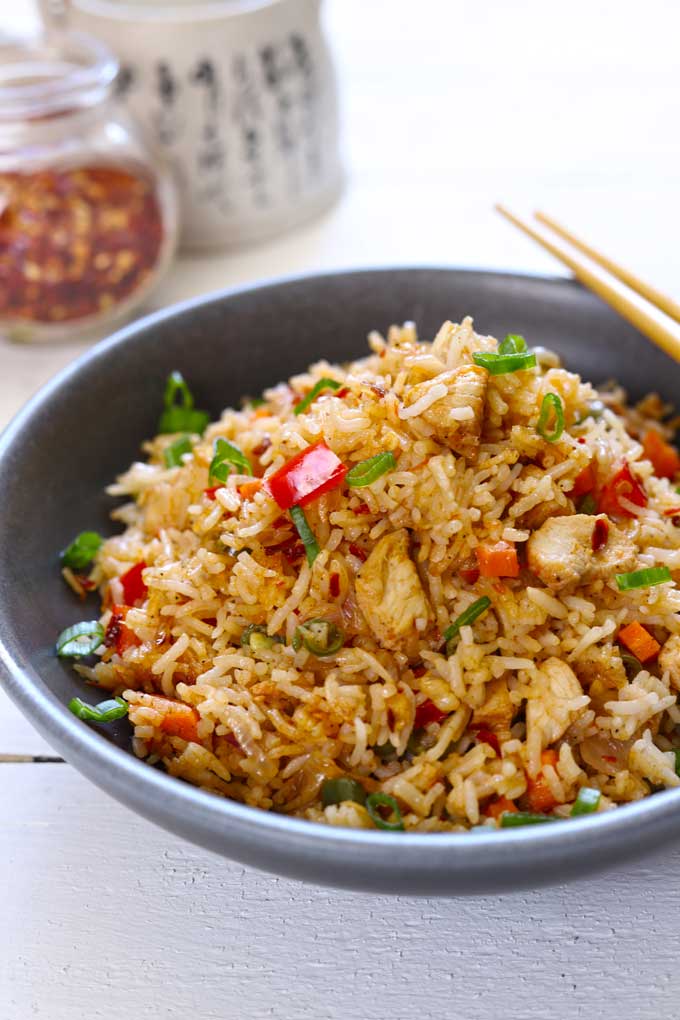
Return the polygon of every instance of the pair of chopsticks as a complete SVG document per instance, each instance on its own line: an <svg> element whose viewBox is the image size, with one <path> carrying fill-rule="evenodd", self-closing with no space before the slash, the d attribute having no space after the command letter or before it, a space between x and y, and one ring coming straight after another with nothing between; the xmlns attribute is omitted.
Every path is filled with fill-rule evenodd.
<svg viewBox="0 0 680 1020"><path fill-rule="evenodd" d="M680 361L680 304L587 243L555 220L541 212L534 213L534 221L524 220L499 203L495 208L511 223L538 243L571 269L576 278L675 360Z"/></svg>

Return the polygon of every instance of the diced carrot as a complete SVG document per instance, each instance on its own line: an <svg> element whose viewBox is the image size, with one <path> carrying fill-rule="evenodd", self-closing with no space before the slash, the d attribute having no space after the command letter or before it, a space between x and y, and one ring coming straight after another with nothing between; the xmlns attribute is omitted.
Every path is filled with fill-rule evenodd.
<svg viewBox="0 0 680 1020"><path fill-rule="evenodd" d="M256 408L252 413L252 417L256 419L271 416L271 410L265 405Z"/></svg>
<svg viewBox="0 0 680 1020"><path fill-rule="evenodd" d="M558 803L541 771L535 778L527 777L527 798L530 810L539 813L549 813ZM551 748L542 752L541 759L542 765L550 765L555 767L558 761L558 753Z"/></svg>
<svg viewBox="0 0 680 1020"><path fill-rule="evenodd" d="M518 809L514 802L504 796L499 796L489 803L486 807L483 812L487 817L491 817L498 820L505 812L516 813Z"/></svg>
<svg viewBox="0 0 680 1020"><path fill-rule="evenodd" d="M520 569L516 549L513 543L500 541L493 545L481 545L477 547L476 554L481 576L489 578L508 577L518 577Z"/></svg>
<svg viewBox="0 0 680 1020"><path fill-rule="evenodd" d="M153 707L163 714L160 727L163 732L171 736L177 736L189 742L198 742L197 725L200 717L195 708L172 699L153 696Z"/></svg>
<svg viewBox="0 0 680 1020"><path fill-rule="evenodd" d="M260 489L262 485L262 479L252 479L254 480L241 484L238 488L239 494L245 499L251 499Z"/></svg>
<svg viewBox="0 0 680 1020"><path fill-rule="evenodd" d="M576 499L594 490L596 483L596 474L591 462L576 476L572 490L569 494L572 499Z"/></svg>
<svg viewBox="0 0 680 1020"><path fill-rule="evenodd" d="M643 448L646 458L651 461L656 475L660 477L673 478L680 470L680 456L675 448L663 439L656 430L652 429L645 433L643 440Z"/></svg>
<svg viewBox="0 0 680 1020"><path fill-rule="evenodd" d="M641 663L651 660L658 654L661 646L651 634L638 621L634 621L619 631L618 638Z"/></svg>
<svg viewBox="0 0 680 1020"><path fill-rule="evenodd" d="M624 461L621 466L602 488L599 494L598 505L598 512L613 516L633 517L634 513L620 503L621 498L636 506L645 507L648 503L646 492L632 472L628 463Z"/></svg>

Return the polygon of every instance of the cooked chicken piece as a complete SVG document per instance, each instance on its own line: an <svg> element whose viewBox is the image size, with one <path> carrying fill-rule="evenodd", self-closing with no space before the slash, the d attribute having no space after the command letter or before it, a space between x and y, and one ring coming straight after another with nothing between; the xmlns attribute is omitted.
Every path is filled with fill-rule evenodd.
<svg viewBox="0 0 680 1020"><path fill-rule="evenodd" d="M662 671L668 671L671 686L680 691L680 635L671 635L664 644L659 654L658 659L659 665Z"/></svg>
<svg viewBox="0 0 680 1020"><path fill-rule="evenodd" d="M485 702L480 707L474 710L471 721L471 725L486 728L495 732L508 733L515 710L511 701L506 677L501 677L487 682Z"/></svg>
<svg viewBox="0 0 680 1020"><path fill-rule="evenodd" d="M536 729L540 732L542 749L548 746L561 738L567 729L579 716L584 710L589 700L583 693L579 680L571 668L564 661L552 656L538 667L538 676L532 685L532 695L527 702L526 713L527 735L530 742ZM577 700L574 708L575 699L580 699L580 706Z"/></svg>
<svg viewBox="0 0 680 1020"><path fill-rule="evenodd" d="M403 651L408 655L417 655L420 632L416 629L416 620L431 621L432 613L415 566L409 555L409 536L405 528L383 536L378 542L356 577L356 594L359 607L379 643L390 650Z"/></svg>
<svg viewBox="0 0 680 1020"><path fill-rule="evenodd" d="M585 583L608 578L615 572L627 572L635 567L637 557L635 545L624 531L609 521L605 515L576 514L547 520L530 538L527 544L528 566L546 585L556 591L576 582ZM597 525L605 536L602 547L594 551L593 534Z"/></svg>
<svg viewBox="0 0 680 1020"><path fill-rule="evenodd" d="M463 366L451 371L443 372L431 380L411 387L407 391L405 397L405 408L411 407L438 386L446 388L442 396L424 410L421 415L422 419L433 428L435 437L455 452L471 460L475 457L479 446L488 376L486 369L473 364Z"/></svg>

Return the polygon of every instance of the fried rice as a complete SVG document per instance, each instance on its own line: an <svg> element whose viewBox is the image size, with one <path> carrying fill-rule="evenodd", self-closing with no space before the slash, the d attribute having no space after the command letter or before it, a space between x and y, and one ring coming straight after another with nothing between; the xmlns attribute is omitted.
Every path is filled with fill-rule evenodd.
<svg viewBox="0 0 680 1020"><path fill-rule="evenodd" d="M432 343L419 341L413 323L369 335L370 356L342 367L323 361L221 418L188 440L175 465L167 467L166 452L179 436L163 433L144 445L146 460L135 463L107 491L127 500L112 513L125 530L103 542L88 575L64 571L74 589L99 588L105 637L95 664L76 667L89 683L123 696L134 731L133 752L171 775L251 806L334 825L430 832L497 826L519 811L518 819L568 817L589 790L599 812L680 784L677 772L680 673L680 498L672 480L680 463L671 445L673 423L658 396L627 409L625 394L613 384L598 390L561 366L558 355L535 347L535 366L494 374L497 340L476 334L470 318L457 325L446 321ZM300 532L274 485L292 459L320 443L342 464L341 478L303 501L308 533ZM351 486L344 471L383 453L389 467L366 485ZM217 478L208 476L220 438L240 453ZM621 580L653 567L654 584L621 589Z"/></svg>

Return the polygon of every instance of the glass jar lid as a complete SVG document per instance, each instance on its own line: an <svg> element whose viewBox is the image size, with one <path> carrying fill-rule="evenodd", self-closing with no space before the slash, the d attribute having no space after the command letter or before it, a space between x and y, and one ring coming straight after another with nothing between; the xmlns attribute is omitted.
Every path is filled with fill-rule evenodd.
<svg viewBox="0 0 680 1020"><path fill-rule="evenodd" d="M0 121L36 120L96 104L108 95L118 72L118 62L111 52L97 40L82 34L65 32L46 37L3 39L0 45Z"/></svg>

